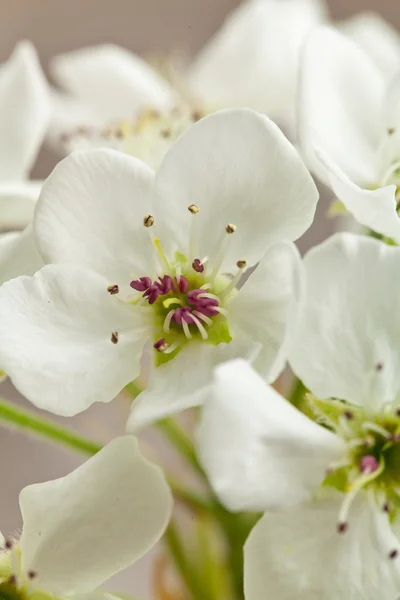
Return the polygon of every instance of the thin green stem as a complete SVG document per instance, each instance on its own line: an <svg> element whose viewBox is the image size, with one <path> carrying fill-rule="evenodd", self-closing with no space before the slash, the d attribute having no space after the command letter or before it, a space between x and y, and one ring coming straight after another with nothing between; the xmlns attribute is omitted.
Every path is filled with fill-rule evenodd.
<svg viewBox="0 0 400 600"><path fill-rule="evenodd" d="M301 409L303 399L307 389L304 385L300 379L295 376L292 385L291 389L288 396L288 401L292 404L297 408Z"/></svg>
<svg viewBox="0 0 400 600"><path fill-rule="evenodd" d="M203 478L205 478L204 472L198 460L191 441L182 427L175 421L171 419L165 419L155 424L158 428L165 436L179 453L195 471Z"/></svg>
<svg viewBox="0 0 400 600"><path fill-rule="evenodd" d="M201 513L212 514L215 508L212 502L205 498L195 491L189 488L183 486L173 478L167 477L168 483L173 493L174 498L178 501L180 501L196 511Z"/></svg>
<svg viewBox="0 0 400 600"><path fill-rule="evenodd" d="M32 412L18 407L4 399L0 399L0 422L12 428L31 433L37 436L78 451L88 455L93 455L102 449L102 445L84 437L51 421L43 419Z"/></svg>

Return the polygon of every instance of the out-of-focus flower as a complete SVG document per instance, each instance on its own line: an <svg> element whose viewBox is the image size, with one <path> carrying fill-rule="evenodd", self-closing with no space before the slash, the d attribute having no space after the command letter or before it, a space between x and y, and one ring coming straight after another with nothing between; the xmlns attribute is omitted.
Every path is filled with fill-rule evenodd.
<svg viewBox="0 0 400 600"><path fill-rule="evenodd" d="M95 147L116 147L144 160L153 167L157 167L166 151L182 132L203 115L225 107L248 107L259 111L294 130L296 84L300 47L305 37L327 15L323 0L248 0L231 13L213 39L207 44L194 61L179 78L179 85L164 78L142 59L127 50L111 45L86 48L55 57L51 65L52 74L59 85L67 94L55 93L53 126L51 136L53 143L61 142L64 152Z"/></svg>
<svg viewBox="0 0 400 600"><path fill-rule="evenodd" d="M218 495L231 510L267 510L250 535L245 547L245 591L247 600L300 598L306 600L333 600L341 596L355 600L392 599L398 597L400 585L398 525L399 521L400 403L399 349L400 321L397 317L400 250L362 236L338 234L305 256L305 290L289 352L289 360L296 373L315 395L308 398L319 425L304 416L268 385L242 360L218 368L211 398L203 410L198 442L202 462Z"/></svg>
<svg viewBox="0 0 400 600"><path fill-rule="evenodd" d="M400 179L400 74L394 77L389 85L386 77L363 50L351 40L330 28L322 27L310 35L305 45L301 69L299 120L300 143L306 162L318 177L330 187L349 212L362 224L383 235L400 241L400 220L398 214Z"/></svg>
<svg viewBox="0 0 400 600"><path fill-rule="evenodd" d="M131 428L138 427L166 415L202 403L214 364L239 356L255 358L255 366L269 378L276 377L284 365L283 344L297 294L299 258L292 241L301 235L312 222L318 197L317 189L295 149L271 121L249 109L226 109L199 121L170 150L156 175L143 163L122 153L106 149L74 153L61 162L44 185L34 221L38 247L49 264L33 278L18 278L1 286L0 310L3 318L0 359L15 385L36 405L59 414L72 415L99 401L107 402L139 374L140 357L148 340L152 345L153 366L147 388L132 405ZM239 290L244 269L259 264Z"/></svg>
<svg viewBox="0 0 400 600"><path fill-rule="evenodd" d="M41 69L35 49L30 43L25 41L18 44L10 58L0 68L0 283L14 276L22 274L33 274L43 263L34 248L34 244L29 230L22 234L9 232L23 228L31 221L35 203L40 191L41 182L28 180L30 170L34 162L47 128L51 112L48 87Z"/></svg>
<svg viewBox="0 0 400 600"><path fill-rule="evenodd" d="M169 520L172 503L172 497L161 470L146 460L140 453L135 437L125 436L114 440L96 455L67 476L53 481L28 486L20 493L20 504L23 520L23 528L20 541L3 540L4 552L0 553L0 597L5 598L26 599L63 597L85 599L92 599L94 593L97 600L108 600L113 597L96 589L114 574L130 565L152 548L161 536Z"/></svg>

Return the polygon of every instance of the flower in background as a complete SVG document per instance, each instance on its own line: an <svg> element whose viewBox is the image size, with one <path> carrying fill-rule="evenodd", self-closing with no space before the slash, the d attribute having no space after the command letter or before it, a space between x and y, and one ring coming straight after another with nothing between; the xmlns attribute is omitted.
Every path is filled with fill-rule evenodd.
<svg viewBox="0 0 400 600"><path fill-rule="evenodd" d="M32 274L43 264L36 250L29 230L21 234L12 230L20 230L31 222L34 206L40 191L41 182L28 180L30 170L36 158L48 125L51 111L48 87L41 69L35 49L30 43L25 41L18 44L9 60L1 66L0 71L0 283L14 276L22 274Z"/></svg>
<svg viewBox="0 0 400 600"><path fill-rule="evenodd" d="M4 552L0 553L0 597L5 598L22 598L26 599L63 597L85 599L94 598L107 600L114 597L96 589L114 574L129 566L152 548L161 537L170 517L172 498L161 470L147 461L140 453L135 438L128 436L115 439L96 455L67 476L53 481L28 486L20 493L20 504L23 521L23 527L20 541L9 539L3 541Z"/></svg>
<svg viewBox="0 0 400 600"><path fill-rule="evenodd" d="M301 71L299 119L300 145L306 161L315 174L330 187L345 207L360 223L385 236L400 242L400 219L398 213L398 205L400 198L400 74L388 84L386 75L376 67L371 58L354 42L332 29L321 27L309 36L304 48Z"/></svg>
<svg viewBox="0 0 400 600"><path fill-rule="evenodd" d="M325 18L326 12L324 2L317 0L249 0L232 12L216 35L202 50L191 65L172 82L165 79L143 60L128 50L112 45L85 48L55 57L51 64L51 71L57 83L66 93L55 92L52 136L53 145L61 145L65 152L96 147L114 147L142 159L154 168L158 167L166 151L186 129L204 115L225 107L250 107L263 113L294 130L295 96L300 46L308 32Z"/></svg>
<svg viewBox="0 0 400 600"><path fill-rule="evenodd" d="M203 410L198 439L201 460L219 497L232 510L268 510L254 528L245 546L245 591L247 600L277 599L333 600L342 595L353 600L393 600L400 592L400 541L398 537L400 510L400 378L398 373L400 321L397 317L399 291L396 287L400 265L400 250L362 236L338 234L305 256L305 294L300 306L288 359L296 373L315 396L308 397L318 424L307 418L270 387L244 361L235 361L217 369L212 397Z"/></svg>
<svg viewBox="0 0 400 600"><path fill-rule="evenodd" d="M3 319L0 337L0 359L17 388L36 405L59 414L73 415L97 401L108 402L139 374L140 357L149 344L153 362L147 388L133 404L130 427L135 428L182 409L202 404L214 364L239 356L255 359L255 366L270 379L276 377L284 365L283 345L297 295L300 259L292 241L300 236L312 222L318 197L317 188L294 148L270 120L248 109L228 109L201 120L180 138L165 158L157 174L140 161L116 151L104 149L73 153L59 164L44 185L37 208L34 226L39 249L49 264L32 278L21 277L3 285L0 291L0 309Z"/></svg>

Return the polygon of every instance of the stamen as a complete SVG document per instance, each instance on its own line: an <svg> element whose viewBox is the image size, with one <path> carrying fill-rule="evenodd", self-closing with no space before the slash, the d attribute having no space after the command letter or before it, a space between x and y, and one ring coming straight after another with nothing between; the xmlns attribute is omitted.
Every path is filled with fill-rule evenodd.
<svg viewBox="0 0 400 600"><path fill-rule="evenodd" d="M167 334L170 330L170 326L171 320L174 314L175 310L170 310L172 311L169 311L164 321L163 327L163 331Z"/></svg>
<svg viewBox="0 0 400 600"><path fill-rule="evenodd" d="M232 224L227 224L225 229L228 234L231 234L235 232L237 228L236 229L236 225Z"/></svg>
<svg viewBox="0 0 400 600"><path fill-rule="evenodd" d="M153 238L153 242L156 248L158 254L164 266L166 267L168 271L172 271L172 270L164 252L161 246L160 240L157 238Z"/></svg>
<svg viewBox="0 0 400 600"><path fill-rule="evenodd" d="M371 431L383 436L385 438L390 438L391 435L390 432L385 429L379 425L375 423L371 422L367 422L363 423L362 428L365 431Z"/></svg>
<svg viewBox="0 0 400 600"><path fill-rule="evenodd" d="M394 127L389 127L387 130L388 135L391 136L395 134L396 130Z"/></svg>
<svg viewBox="0 0 400 600"><path fill-rule="evenodd" d="M209 279L211 283L214 280L220 269L223 263L231 236L224 235L223 241L220 245L219 251L217 254L213 270ZM236 228L232 231L228 230L228 226L226 226L225 231L228 233L232 233Z"/></svg>
<svg viewBox="0 0 400 600"><path fill-rule="evenodd" d="M179 291L184 294L185 294L188 292L189 286L188 280L183 276L181 276L178 281Z"/></svg>
<svg viewBox="0 0 400 600"><path fill-rule="evenodd" d="M229 311L219 306L217 308L216 306L214 310L218 312L219 313L220 313L227 317L229 313L227 312Z"/></svg>
<svg viewBox="0 0 400 600"><path fill-rule="evenodd" d="M245 259L239 259L236 264L239 269L242 269L246 267L247 263Z"/></svg>
<svg viewBox="0 0 400 600"><path fill-rule="evenodd" d="M178 298L174 297L173 298L169 298L164 300L163 302L163 306L166 308L168 308L172 305L176 304L177 305L184 306L184 302Z"/></svg>
<svg viewBox="0 0 400 600"><path fill-rule="evenodd" d="M140 277L139 279L131 281L130 283L130 287L131 287L137 291L142 292L144 292L148 290L152 284L152 280L148 277Z"/></svg>
<svg viewBox="0 0 400 600"><path fill-rule="evenodd" d="M118 332L112 332L111 337L111 341L113 344L117 344L118 343L118 339L119 337Z"/></svg>
<svg viewBox="0 0 400 600"><path fill-rule="evenodd" d="M207 324L210 325L214 324L213 323L212 319L200 312L201 311L194 310L192 314L196 316Z"/></svg>
<svg viewBox="0 0 400 600"><path fill-rule="evenodd" d="M208 338L208 334L204 327L196 316L192 313L191 316L192 319L198 328L200 333L203 340L207 340Z"/></svg>
<svg viewBox="0 0 400 600"><path fill-rule="evenodd" d="M192 263L192 267L195 272L199 273L203 273L204 271L204 266L201 262L200 259L196 258Z"/></svg>
<svg viewBox="0 0 400 600"><path fill-rule="evenodd" d="M379 469L379 464L376 458L372 455L367 455L363 457L362 458L360 462L360 471L365 474L370 473L372 473Z"/></svg>
<svg viewBox="0 0 400 600"><path fill-rule="evenodd" d="M107 291L112 295L118 294L119 292L119 286L116 284L112 285L110 285L107 287Z"/></svg>
<svg viewBox="0 0 400 600"><path fill-rule="evenodd" d="M177 342L175 342L169 346L165 351L164 349L164 354L170 354L176 350L179 347L179 343Z"/></svg>
<svg viewBox="0 0 400 600"><path fill-rule="evenodd" d="M31 580L37 577L37 572L32 570L31 570L27 573L29 579L31 579Z"/></svg>
<svg viewBox="0 0 400 600"><path fill-rule="evenodd" d="M154 348L155 349L160 352L164 352L168 349L169 345L168 344L164 338L160 338L157 342L155 342L153 346Z"/></svg>
<svg viewBox="0 0 400 600"><path fill-rule="evenodd" d="M149 228L153 226L155 221L154 217L151 215L146 215L143 220L143 223L146 228Z"/></svg>
<svg viewBox="0 0 400 600"><path fill-rule="evenodd" d="M389 559L393 560L397 558L399 553L400 552L396 549L392 549L388 555Z"/></svg>
<svg viewBox="0 0 400 600"><path fill-rule="evenodd" d="M192 204L188 206L188 208L189 212L193 214L198 214L200 210L198 206L194 204Z"/></svg>
<svg viewBox="0 0 400 600"><path fill-rule="evenodd" d="M221 291L220 296L222 298L229 294L236 286L240 279L242 275L242 269L239 269L235 276L232 279L228 285Z"/></svg>
<svg viewBox="0 0 400 600"><path fill-rule="evenodd" d="M189 329L188 323L187 323L183 318L181 323L185 334L185 335L187 339L192 339L192 336Z"/></svg>

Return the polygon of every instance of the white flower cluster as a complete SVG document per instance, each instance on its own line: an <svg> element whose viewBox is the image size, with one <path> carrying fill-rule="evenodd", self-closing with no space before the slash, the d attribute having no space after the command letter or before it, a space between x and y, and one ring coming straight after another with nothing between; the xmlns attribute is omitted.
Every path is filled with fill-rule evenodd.
<svg viewBox="0 0 400 600"><path fill-rule="evenodd" d="M249 0L243 3L178 79L163 65L166 77L132 53L114 46L87 48L54 58L51 69L60 89L51 88L41 70L34 48L27 42L20 43L0 71L0 367L16 387L34 406L65 417L76 415L97 402L109 402L134 383L139 392L132 403L126 431L65 478L26 487L19 496L24 527L20 539L2 538L0 558L0 600L113 599L98 589L109 577L133 563L161 538L171 516L172 496L162 470L142 457L135 436L138 430L201 405L194 441L198 463L220 514L262 513L244 544L244 590L217 600L398 600L400 589L400 35L377 16L363 13L344 23L329 23L326 8L317 0ZM359 233L337 233L301 257L294 243L313 223L319 195L311 173L328 186L340 207L359 223ZM45 136L53 148L66 155L43 183L26 179ZM293 394L279 394L275 382L289 364L296 378ZM206 592L191 592L194 600L209 600ZM287 129L296 149L271 118Z"/></svg>

